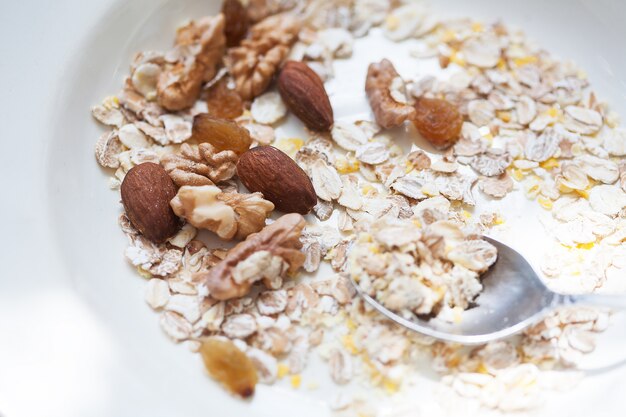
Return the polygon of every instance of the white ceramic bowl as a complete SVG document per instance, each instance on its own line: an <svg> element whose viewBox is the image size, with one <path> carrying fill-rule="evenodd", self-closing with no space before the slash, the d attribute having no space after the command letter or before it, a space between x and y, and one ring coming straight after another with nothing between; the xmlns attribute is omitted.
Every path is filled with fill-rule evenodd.
<svg viewBox="0 0 626 417"><path fill-rule="evenodd" d="M157 317L143 302L143 281L122 257L126 242L116 223L121 209L118 193L107 189L108 175L94 162L93 146L102 129L90 118L89 107L118 90L135 51L168 48L176 27L186 19L218 11L218 0L144 0L104 1L88 8L76 0L63 0L54 8L42 2L36 7L2 4L3 38L11 43L9 59L2 58L3 90L18 97L2 104L3 148L15 151L2 154L2 172L10 198L3 201L2 218L9 219L2 256L0 304L0 413L9 417L42 415L53 416L265 416L322 416L330 414L323 401L337 389L328 384L315 391L261 386L253 401L243 402L231 397L204 375L199 358L167 340L159 329ZM597 92L620 113L626 116L626 55L622 54L626 34L626 2L606 0L518 1L437 1L433 9L444 16L467 16L488 22L500 18L507 24L523 28L530 36L557 56L571 58L585 68ZM548 403L532 415L617 415L622 407L619 396L625 391L626 369L589 375L580 385L561 394L550 395ZM333 105L339 117L369 112L362 95L366 63L400 51L357 44L354 62L341 64L340 71L355 71L350 82L334 86ZM435 376L424 377L424 416L436 406L428 405ZM10 41L26 17L35 23L21 40ZM323 380L327 371L313 364L306 377ZM26 118L25 109L38 100L46 105ZM398 64L402 73L413 74L410 61ZM295 125L286 124L284 134L297 132ZM28 63L27 68L11 67L22 62Z"/></svg>

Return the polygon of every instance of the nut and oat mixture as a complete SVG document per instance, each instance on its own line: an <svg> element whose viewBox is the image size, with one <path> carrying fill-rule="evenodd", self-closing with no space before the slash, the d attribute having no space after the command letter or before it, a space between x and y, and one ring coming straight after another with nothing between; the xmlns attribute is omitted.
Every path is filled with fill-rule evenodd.
<svg viewBox="0 0 626 417"><path fill-rule="evenodd" d="M493 410L510 411L539 407L547 391L576 381L576 363L596 346L594 334L609 326L609 312L580 308L561 309L517 337L472 348L431 340L390 323L356 297L351 279L390 308L407 317L428 314L455 321L481 291L480 275L498 258L495 248L479 237L488 230L504 227L508 212L472 212L484 202L526 197L544 209L539 218L553 244L540 267L550 288L565 292L617 291L626 289L626 132L615 113L595 96L584 73L571 63L560 61L499 22L488 25L467 19L440 20L421 2L374 0L225 0L220 14L199 18L179 27L171 50L138 52L121 91L92 109L93 117L109 128L96 143L96 160L111 171L110 188L120 189L125 210L118 220L130 243L124 254L146 280L146 303L160 314L161 329L173 340L200 354L210 375L242 398L253 395L256 383L272 384L287 378L295 390L302 386L302 373L315 353L327 363L329 376L337 385L358 385L367 395L342 390L328 405L339 414L375 416L381 396L391 395L391 408L400 416L416 398L420 357L439 373L442 395L463 397ZM336 77L333 61L350 59L355 43L367 36L385 36L388 42L406 42L408 60L438 63L438 72L415 78L403 78L388 58L364 68L366 94L373 113L368 120L335 120L323 83ZM276 129L290 112L311 129L305 138L281 137ZM431 144L428 149L413 145L407 150L393 140L398 128ZM198 236L200 228L236 245L230 249L208 246Z"/></svg>

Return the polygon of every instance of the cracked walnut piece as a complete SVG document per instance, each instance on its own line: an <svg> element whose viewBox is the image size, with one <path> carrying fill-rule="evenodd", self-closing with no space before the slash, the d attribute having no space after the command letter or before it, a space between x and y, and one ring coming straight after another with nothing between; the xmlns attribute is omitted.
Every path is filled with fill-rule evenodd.
<svg viewBox="0 0 626 417"><path fill-rule="evenodd" d="M226 62L230 73L235 78L236 90L244 100L251 100L265 91L278 68L288 54L291 46L295 41L300 28L300 22L293 16L285 14L279 14L267 18L251 28L250 37L242 41L240 46L228 50Z"/></svg>
<svg viewBox="0 0 626 417"><path fill-rule="evenodd" d="M177 186L181 187L185 185L197 186L204 185L210 185L231 179L236 174L236 165L238 157L235 152L228 150L217 152L215 147L209 143L202 143L198 145L183 144L180 149L180 154L168 154L162 157L162 164L163 166Z"/></svg>
<svg viewBox="0 0 626 417"><path fill-rule="evenodd" d="M157 85L157 99L160 106L171 111L181 110L192 106L200 94L202 83L215 77L217 66L221 61L225 45L224 26L224 16L220 14L213 17L206 17L197 21L193 21L178 31L176 41L176 48L179 55L177 61L160 74Z"/></svg>
<svg viewBox="0 0 626 417"><path fill-rule="evenodd" d="M171 200L170 204L175 213L186 220L195 227L207 229L213 231L222 239L229 240L235 238L242 239L251 234L257 232L265 226L265 220L274 207L273 203L263 199L261 193L244 194L234 193L225 193L215 185L204 185L202 186L184 186L179 189L175 197Z"/></svg>
<svg viewBox="0 0 626 417"><path fill-rule="evenodd" d="M293 274L304 264L305 256L300 250L302 246L300 236L305 224L304 218L300 214L292 213L283 216L257 233L249 235L246 240L240 243L230 250L224 260L209 270L196 273L193 281L200 282L205 281L211 297L220 300L225 300L240 297L248 293L252 284L251 280L235 280L234 273L238 265L260 252L268 252L274 257L278 257L288 264L288 273Z"/></svg>
<svg viewBox="0 0 626 417"><path fill-rule="evenodd" d="M258 22L269 16L277 14L294 8L297 4L297 0L248 0L246 10L247 10L248 18L253 22Z"/></svg>
<svg viewBox="0 0 626 417"><path fill-rule="evenodd" d="M368 99L375 116L376 121L382 128L390 128L401 124L412 117L415 111L413 107L407 104L396 101L392 96L390 89L395 79L399 78L399 75L390 61L384 58L380 63L374 63L370 64L367 75L365 88Z"/></svg>

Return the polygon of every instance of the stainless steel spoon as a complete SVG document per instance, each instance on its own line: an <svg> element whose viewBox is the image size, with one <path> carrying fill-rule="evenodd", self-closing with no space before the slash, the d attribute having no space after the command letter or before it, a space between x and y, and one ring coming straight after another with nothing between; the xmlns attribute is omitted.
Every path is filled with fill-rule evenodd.
<svg viewBox="0 0 626 417"><path fill-rule="evenodd" d="M476 306L463 312L461 323L450 323L436 318L408 320L396 314L362 291L357 283L354 284L359 294L376 309L390 319L414 331L442 340L470 345L480 344L510 336L537 322L549 312L559 306L578 304L598 306L620 309L626 309L626 296L593 294L566 295L553 292L545 286L535 271L522 255L508 246L491 238L483 237L495 246L499 252L497 261L482 277L483 290L475 301Z"/></svg>

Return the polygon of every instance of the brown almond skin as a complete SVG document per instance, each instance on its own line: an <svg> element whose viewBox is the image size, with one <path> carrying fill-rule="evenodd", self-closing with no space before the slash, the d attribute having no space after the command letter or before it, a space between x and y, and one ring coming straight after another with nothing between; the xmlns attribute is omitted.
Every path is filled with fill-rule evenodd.
<svg viewBox="0 0 626 417"><path fill-rule="evenodd" d="M237 173L241 181L250 192L262 192L264 198L274 203L276 209L285 213L292 213L307 214L317 202L317 196L310 180L306 173L287 155L278 149L271 146L260 146L251 149L241 155L237 164Z"/></svg>
<svg viewBox="0 0 626 417"><path fill-rule="evenodd" d="M163 243L180 229L181 221L175 214L170 206L170 201L177 193L175 185L163 167L155 163L147 162L133 167L126 175L120 187L123 206L131 223L144 237L155 243Z"/></svg>
<svg viewBox="0 0 626 417"><path fill-rule="evenodd" d="M234 121L212 117L205 113L195 116L193 124L191 142L196 143L203 143L207 142L213 145L218 151L231 150L238 154L241 154L250 148L252 141L248 130L240 126Z"/></svg>
<svg viewBox="0 0 626 417"><path fill-rule="evenodd" d="M333 111L322 81L317 74L304 63L296 61L288 61L283 67L278 78L278 88L281 95L288 108L310 129L316 131L329 131L334 121Z"/></svg>

